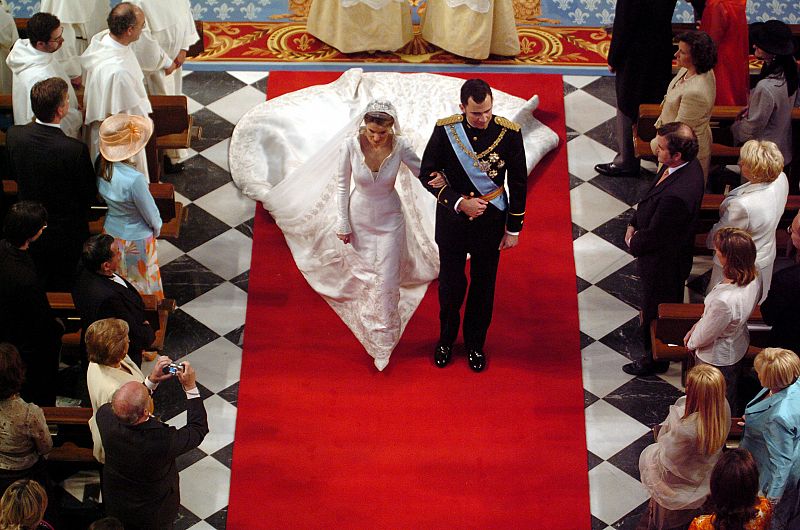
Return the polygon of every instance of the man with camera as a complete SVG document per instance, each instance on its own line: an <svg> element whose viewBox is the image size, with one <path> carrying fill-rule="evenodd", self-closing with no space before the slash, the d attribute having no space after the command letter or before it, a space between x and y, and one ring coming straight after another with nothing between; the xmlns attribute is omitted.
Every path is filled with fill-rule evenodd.
<svg viewBox="0 0 800 530"><path fill-rule="evenodd" d="M153 401L145 385L135 382L126 383L115 392L111 402L99 408L96 417L106 456L103 472L102 491L107 514L119 518L127 529L172 528L180 505L179 480L176 458L200 445L208 432L207 415L195 381L195 372L188 362L170 366L183 387L187 400L187 424L178 430L153 417Z"/></svg>

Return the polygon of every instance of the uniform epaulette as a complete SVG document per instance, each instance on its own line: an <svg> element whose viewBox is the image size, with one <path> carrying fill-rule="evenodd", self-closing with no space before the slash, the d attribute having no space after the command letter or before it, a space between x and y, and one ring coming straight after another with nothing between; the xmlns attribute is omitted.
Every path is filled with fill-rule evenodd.
<svg viewBox="0 0 800 530"><path fill-rule="evenodd" d="M439 119L436 124L438 126L442 126L449 125L463 121L463 115L457 114L445 118Z"/></svg>
<svg viewBox="0 0 800 530"><path fill-rule="evenodd" d="M520 131L521 127L518 123L512 121L500 116L495 116L495 122L499 125L506 128L517 132Z"/></svg>

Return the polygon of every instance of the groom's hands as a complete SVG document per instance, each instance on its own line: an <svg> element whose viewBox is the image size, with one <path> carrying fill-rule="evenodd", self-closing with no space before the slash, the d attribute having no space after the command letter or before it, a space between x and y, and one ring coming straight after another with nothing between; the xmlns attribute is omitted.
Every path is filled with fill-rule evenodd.
<svg viewBox="0 0 800 530"><path fill-rule="evenodd" d="M459 211L465 213L468 217L473 218L477 217L483 214L488 204L486 200L476 197L462 199L458 206Z"/></svg>
<svg viewBox="0 0 800 530"><path fill-rule="evenodd" d="M520 236L516 235L505 233L500 243L499 250L501 251L517 246L519 237Z"/></svg>

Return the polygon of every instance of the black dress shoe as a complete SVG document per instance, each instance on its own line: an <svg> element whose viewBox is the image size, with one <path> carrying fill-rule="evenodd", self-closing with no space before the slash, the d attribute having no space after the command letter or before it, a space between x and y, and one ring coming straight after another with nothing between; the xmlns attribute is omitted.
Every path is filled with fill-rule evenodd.
<svg viewBox="0 0 800 530"><path fill-rule="evenodd" d="M467 352L468 362L471 369L476 372L481 372L485 368L486 364L486 357L484 353L479 349L475 348L468 348Z"/></svg>
<svg viewBox="0 0 800 530"><path fill-rule="evenodd" d="M179 162L174 164L169 158L165 156L164 159L164 169L165 173L169 174L173 174L183 172L185 168L184 164Z"/></svg>
<svg viewBox="0 0 800 530"><path fill-rule="evenodd" d="M447 366L450 361L452 352L452 347L448 345L437 345L435 349L434 355L434 359L435 363L438 367L443 368Z"/></svg>
<svg viewBox="0 0 800 530"><path fill-rule="evenodd" d="M635 176L639 174L639 168L636 167L628 169L618 166L613 163L604 163L602 164L598 164L594 166L595 171L600 174L606 176Z"/></svg>
<svg viewBox="0 0 800 530"><path fill-rule="evenodd" d="M640 359L631 363L626 364L621 368L625 373L636 376L646 376L664 373L669 369L669 361L644 361Z"/></svg>

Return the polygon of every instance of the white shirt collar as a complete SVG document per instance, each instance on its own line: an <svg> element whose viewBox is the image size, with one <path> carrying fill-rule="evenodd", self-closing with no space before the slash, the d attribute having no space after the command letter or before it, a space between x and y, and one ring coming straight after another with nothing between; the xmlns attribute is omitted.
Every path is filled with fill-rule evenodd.
<svg viewBox="0 0 800 530"><path fill-rule="evenodd" d="M668 175L670 175L681 168L688 164L690 162L685 162L679 166L672 168L673 167L668 167L667 171L668 173Z"/></svg>
<svg viewBox="0 0 800 530"><path fill-rule="evenodd" d="M38 118L34 121L38 124L55 128L57 128L61 129L61 124L59 123L48 123L40 121Z"/></svg>

